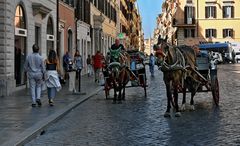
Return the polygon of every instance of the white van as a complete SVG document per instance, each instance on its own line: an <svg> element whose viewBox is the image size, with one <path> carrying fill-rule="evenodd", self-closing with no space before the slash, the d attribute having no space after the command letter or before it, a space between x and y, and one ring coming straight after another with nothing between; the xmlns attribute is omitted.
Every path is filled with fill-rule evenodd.
<svg viewBox="0 0 240 146"><path fill-rule="evenodd" d="M240 52L236 52L235 59L238 64L238 61L240 61Z"/></svg>

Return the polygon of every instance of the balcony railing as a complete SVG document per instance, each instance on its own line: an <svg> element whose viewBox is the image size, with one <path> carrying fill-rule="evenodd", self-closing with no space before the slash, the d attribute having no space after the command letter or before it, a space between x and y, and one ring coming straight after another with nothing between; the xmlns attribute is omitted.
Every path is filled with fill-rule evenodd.
<svg viewBox="0 0 240 146"><path fill-rule="evenodd" d="M174 18L173 21L173 26L176 27L195 27L196 25L195 18L180 19L178 19Z"/></svg>

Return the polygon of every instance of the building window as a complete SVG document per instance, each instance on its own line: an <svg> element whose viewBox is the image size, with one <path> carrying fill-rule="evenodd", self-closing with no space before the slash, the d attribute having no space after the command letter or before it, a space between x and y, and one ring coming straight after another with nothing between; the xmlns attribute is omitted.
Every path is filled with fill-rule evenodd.
<svg viewBox="0 0 240 146"><path fill-rule="evenodd" d="M223 38L229 37L233 38L233 29L223 29Z"/></svg>
<svg viewBox="0 0 240 146"><path fill-rule="evenodd" d="M184 18L185 24L194 24L195 12L195 7L187 6L184 8Z"/></svg>
<svg viewBox="0 0 240 146"><path fill-rule="evenodd" d="M49 17L47 24L47 47L46 45L47 49L47 55L49 51L54 49L54 40L55 40L54 36L53 25L53 21L51 17Z"/></svg>
<svg viewBox="0 0 240 146"><path fill-rule="evenodd" d="M94 4L96 8L97 6L97 0L94 0Z"/></svg>
<svg viewBox="0 0 240 146"><path fill-rule="evenodd" d="M74 7L74 0L66 0L66 2L64 2L71 6Z"/></svg>
<svg viewBox="0 0 240 146"><path fill-rule="evenodd" d="M73 37L73 34L71 29L69 29L68 32L68 52L71 52L72 53Z"/></svg>
<svg viewBox="0 0 240 146"><path fill-rule="evenodd" d="M234 7L232 6L223 6L223 18L234 18Z"/></svg>
<svg viewBox="0 0 240 146"><path fill-rule="evenodd" d="M41 27L37 25L35 27L35 44L37 44L41 49ZM41 53L41 52L40 51L40 53Z"/></svg>
<svg viewBox="0 0 240 146"><path fill-rule="evenodd" d="M15 32L14 43L15 41L14 48L15 46L14 55L14 75L16 83L16 86L25 85L27 80L25 75L24 74L24 62L26 58L26 53L27 53L26 49L27 43L26 45L27 33L26 22L24 9L23 9L21 5L19 5L16 7L15 16L15 22L14 20L15 28Z"/></svg>
<svg viewBox="0 0 240 146"><path fill-rule="evenodd" d="M188 4L192 4L193 3L192 0L187 0L186 3Z"/></svg>
<svg viewBox="0 0 240 146"><path fill-rule="evenodd" d="M217 37L216 30L217 29L206 29L205 36L206 34L206 38L216 37L215 38Z"/></svg>
<svg viewBox="0 0 240 146"><path fill-rule="evenodd" d="M216 6L206 6L205 9L205 18L216 18Z"/></svg>
<svg viewBox="0 0 240 146"><path fill-rule="evenodd" d="M186 38L195 37L195 29L184 29L184 37Z"/></svg>

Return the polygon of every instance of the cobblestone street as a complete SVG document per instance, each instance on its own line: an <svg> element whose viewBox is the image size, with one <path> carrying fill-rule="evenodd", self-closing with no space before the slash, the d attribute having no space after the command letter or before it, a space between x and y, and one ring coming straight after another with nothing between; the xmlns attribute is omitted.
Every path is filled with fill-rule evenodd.
<svg viewBox="0 0 240 146"><path fill-rule="evenodd" d="M139 87L126 89L126 100L121 104L112 104L112 100L105 100L105 96L103 91L99 93L80 105L67 115L51 126L47 129L44 134L29 142L26 146L46 145L57 146L66 145L89 146L157 146L161 145L184 146L191 146L240 145L240 137L239 132L240 126L240 115L239 111L240 107L240 89L240 72L236 72L240 69L240 64L230 65L218 65L218 76L220 87L220 107L217 109L213 103L211 93L198 93L195 97L195 111L188 110L182 113L182 117L178 118L173 116L169 119L163 117L166 107L166 99L165 86L162 80L162 72L155 70L155 77L151 78L147 73L148 81L147 98L144 98L144 89ZM190 101L190 95L188 94L187 100L188 106ZM180 101L182 99L180 93Z"/></svg>

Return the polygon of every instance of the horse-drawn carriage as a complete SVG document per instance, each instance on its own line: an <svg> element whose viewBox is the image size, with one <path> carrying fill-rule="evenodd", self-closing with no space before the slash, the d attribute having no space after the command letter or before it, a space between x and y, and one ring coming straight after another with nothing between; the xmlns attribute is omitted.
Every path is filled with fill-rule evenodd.
<svg viewBox="0 0 240 146"><path fill-rule="evenodd" d="M163 79L165 83L166 87L167 97L167 109L164 115L166 117L170 117L171 102L176 110L175 116L181 116L180 111L178 105L178 93L183 93L182 110L186 109L185 108L186 98L186 91L191 92L191 99L190 104L192 109L194 109L194 103L193 98L197 92L206 92L211 91L212 93L213 99L217 107L219 103L219 88L217 74L217 65L215 60L210 56L208 52L200 50L199 52L188 46L173 46L167 43L166 39L159 38L158 43L155 47L156 57L161 60L162 64L161 65L161 69L163 73Z"/></svg>
<svg viewBox="0 0 240 146"><path fill-rule="evenodd" d="M212 92L212 96L214 101L217 107L219 104L219 86L217 74L217 62L216 58L213 58L207 51L201 50L197 55L196 61L197 65L197 70L201 75L202 79L208 81L206 82L201 82L201 83L198 89L198 92L207 92L211 91ZM205 86L205 91L204 89Z"/></svg>
<svg viewBox="0 0 240 146"><path fill-rule="evenodd" d="M114 91L114 101L116 101L117 97L117 91L118 93L118 100L124 100L125 98L125 88L134 87L140 87L144 88L145 96L146 97L147 96L146 89L147 86L145 66L143 62L143 59L139 51L128 51L124 52L119 50L111 50L110 48L110 54L113 59L105 68L104 71L104 75L105 83L104 87L106 99L109 99L110 90L113 89ZM131 85L129 85L129 82L131 82Z"/></svg>

